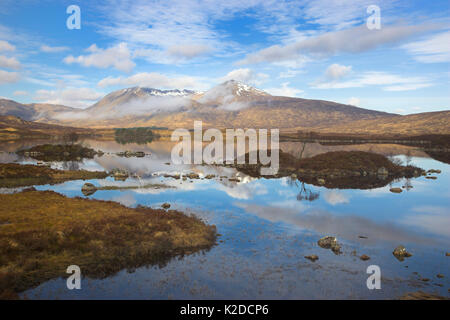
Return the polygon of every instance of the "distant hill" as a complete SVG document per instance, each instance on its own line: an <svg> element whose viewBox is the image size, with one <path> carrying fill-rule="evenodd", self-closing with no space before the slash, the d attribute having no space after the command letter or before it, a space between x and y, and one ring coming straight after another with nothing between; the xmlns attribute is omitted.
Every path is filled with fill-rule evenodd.
<svg viewBox="0 0 450 320"><path fill-rule="evenodd" d="M34 139L34 138L51 139L62 137L70 133L76 133L81 136L86 136L99 135L100 133L95 130L70 127L27 121L14 116L0 116L0 140Z"/></svg>
<svg viewBox="0 0 450 320"><path fill-rule="evenodd" d="M76 109L70 107L59 105L37 103L29 104L21 104L15 101L6 99L0 99L0 116L5 115L10 115L14 116L19 117L26 120L48 120L53 119L56 114L67 112L70 112Z"/></svg>
<svg viewBox="0 0 450 320"><path fill-rule="evenodd" d="M318 128L318 131L325 133L369 134L402 135L409 136L431 134L450 134L450 111L442 111L438 112L431 112L414 114L401 116L385 117L381 118L360 120L345 124L338 124L330 126L322 126Z"/></svg>
<svg viewBox="0 0 450 320"><path fill-rule="evenodd" d="M318 130L326 132L351 132L378 133L386 130L401 131L410 130L413 134L450 133L446 122L449 113L443 112L440 117L428 114L405 116L371 110L324 100L316 100L277 96L273 96L261 90L236 81L230 80L214 87L206 92L198 92L187 90L164 90L136 87L119 90L112 92L87 109L79 109L56 105L42 104L21 104L11 100L0 100L0 115L5 114L18 116L26 120L76 127L104 128L148 127L192 128L194 120L202 120L204 127L227 128L279 128L283 130Z"/></svg>

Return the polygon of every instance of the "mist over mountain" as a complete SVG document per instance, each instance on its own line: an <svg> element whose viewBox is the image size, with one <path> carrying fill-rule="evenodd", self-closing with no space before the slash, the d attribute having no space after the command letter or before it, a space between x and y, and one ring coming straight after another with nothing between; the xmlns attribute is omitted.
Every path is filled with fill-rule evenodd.
<svg viewBox="0 0 450 320"><path fill-rule="evenodd" d="M382 126L376 123L394 123L404 116L327 101L278 96L273 96L261 90L234 80L230 80L216 86L205 92L199 92L188 90L161 90L153 88L134 87L118 90L110 93L91 106L85 109L78 109L65 106L44 104L21 104L11 100L0 100L0 115L14 115L26 120L79 127L101 128L151 126L162 126L170 128L191 128L195 120L202 120L204 127L229 128L265 128L325 130L332 128L342 131L352 123L358 123L359 130L366 122L382 131ZM434 117L425 124L430 127L436 119ZM420 125L415 116L416 125Z"/></svg>

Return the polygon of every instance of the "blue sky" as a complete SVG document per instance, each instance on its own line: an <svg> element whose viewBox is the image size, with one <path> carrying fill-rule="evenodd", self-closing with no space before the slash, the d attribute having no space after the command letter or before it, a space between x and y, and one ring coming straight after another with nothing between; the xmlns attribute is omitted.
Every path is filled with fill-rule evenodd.
<svg viewBox="0 0 450 320"><path fill-rule="evenodd" d="M336 101L373 109L404 114L450 109L449 81L450 75L450 1L392 1L359 0L273 1L269 0L227 1L119 1L24 1L2 0L0 14L0 96L22 102L41 102L61 104L82 108L90 105L107 93L120 88L136 86L144 86L164 89L183 88L202 91L228 79L235 79L252 85L274 94ZM70 5L79 5L81 12L81 30L66 28L66 8ZM380 7L381 29L370 31L365 24L370 15L366 10L371 4Z"/></svg>

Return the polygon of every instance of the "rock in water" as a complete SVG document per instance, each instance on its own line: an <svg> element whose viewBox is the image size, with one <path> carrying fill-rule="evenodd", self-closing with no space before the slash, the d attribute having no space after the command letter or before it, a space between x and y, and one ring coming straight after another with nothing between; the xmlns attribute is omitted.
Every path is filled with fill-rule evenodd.
<svg viewBox="0 0 450 320"><path fill-rule="evenodd" d="M337 241L336 237L330 236L326 236L318 240L318 245L323 248L330 249L335 246L337 245Z"/></svg>
<svg viewBox="0 0 450 320"><path fill-rule="evenodd" d="M408 252L407 251L405 247L401 245L400 245L394 249L393 254L399 261L403 261L405 257L410 257L413 255Z"/></svg>
<svg viewBox="0 0 450 320"><path fill-rule="evenodd" d="M82 189L81 190L84 195L87 196L91 195L97 191L97 188L91 183L85 183L82 187Z"/></svg>
<svg viewBox="0 0 450 320"><path fill-rule="evenodd" d="M370 257L364 254L360 256L360 259L364 261L366 261L370 259Z"/></svg>
<svg viewBox="0 0 450 320"><path fill-rule="evenodd" d="M319 259L317 255L313 254L312 255L306 256L304 257L307 259L312 260L310 261L314 262Z"/></svg>
<svg viewBox="0 0 450 320"><path fill-rule="evenodd" d="M402 189L400 188L392 188L391 187L390 192L397 193L401 193L402 191Z"/></svg>
<svg viewBox="0 0 450 320"><path fill-rule="evenodd" d="M165 209L169 209L171 205L168 203L164 203L160 206Z"/></svg>
<svg viewBox="0 0 450 320"><path fill-rule="evenodd" d="M337 241L336 237L330 236L326 236L318 240L318 245L323 248L327 249L331 249L336 255L341 254L341 245L338 244Z"/></svg>

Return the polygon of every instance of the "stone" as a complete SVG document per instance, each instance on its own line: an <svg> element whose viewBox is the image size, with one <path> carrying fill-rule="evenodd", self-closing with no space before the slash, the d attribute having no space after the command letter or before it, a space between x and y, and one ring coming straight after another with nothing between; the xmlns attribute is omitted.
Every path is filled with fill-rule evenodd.
<svg viewBox="0 0 450 320"><path fill-rule="evenodd" d="M311 255L305 256L305 258L310 260L310 261L314 262L319 259L317 255L313 254Z"/></svg>
<svg viewBox="0 0 450 320"><path fill-rule="evenodd" d="M370 257L364 254L360 256L360 259L364 261L366 261L370 259Z"/></svg>
<svg viewBox="0 0 450 320"><path fill-rule="evenodd" d="M338 245L337 244L337 240L336 237L330 236L326 236L318 240L318 245L323 248L330 249L334 246Z"/></svg>
<svg viewBox="0 0 450 320"><path fill-rule="evenodd" d="M164 209L169 209L171 205L168 203L164 203L160 206Z"/></svg>
<svg viewBox="0 0 450 320"><path fill-rule="evenodd" d="M444 275L440 274L437 274L436 277L439 278L444 278Z"/></svg>
<svg viewBox="0 0 450 320"><path fill-rule="evenodd" d="M407 251L405 247L401 245L399 245L394 249L393 254L399 261L403 261L405 257L410 257L413 255L408 252Z"/></svg>
<svg viewBox="0 0 450 320"><path fill-rule="evenodd" d="M85 196L88 196L94 194L97 190L97 188L91 183L86 183L82 186L81 191Z"/></svg>
<svg viewBox="0 0 450 320"><path fill-rule="evenodd" d="M390 188L390 192L395 193L401 193L402 191L402 189L397 187L395 188Z"/></svg>

